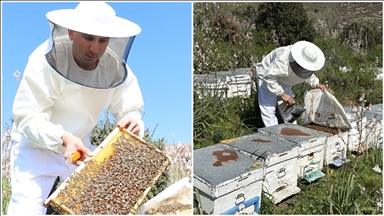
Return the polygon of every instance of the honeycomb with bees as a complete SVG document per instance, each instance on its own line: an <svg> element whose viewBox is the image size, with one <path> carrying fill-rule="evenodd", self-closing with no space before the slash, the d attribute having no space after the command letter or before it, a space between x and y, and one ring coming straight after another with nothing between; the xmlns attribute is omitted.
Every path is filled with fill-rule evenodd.
<svg viewBox="0 0 384 216"><path fill-rule="evenodd" d="M48 199L42 204L45 206L51 205L53 209L62 214L72 214L81 215L90 214L94 215L103 214L134 214L160 176L170 163L170 159L167 155L138 137L132 134L124 129L116 128L100 145L94 152L94 156L86 159L71 175L68 179L64 181Z"/></svg>

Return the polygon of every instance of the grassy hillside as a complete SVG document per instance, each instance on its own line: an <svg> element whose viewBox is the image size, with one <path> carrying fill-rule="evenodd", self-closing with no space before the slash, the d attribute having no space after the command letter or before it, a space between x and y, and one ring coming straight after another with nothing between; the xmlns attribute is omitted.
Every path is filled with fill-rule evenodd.
<svg viewBox="0 0 384 216"><path fill-rule="evenodd" d="M382 26L383 4L382 2L304 2L303 5L305 10L307 10L307 14L310 19L314 19L321 18L327 20L333 21L341 24L341 27L348 23L355 22L364 22L373 23ZM250 5L257 7L262 2L244 2L240 3L236 2L232 2L230 3L217 3L220 7L226 10L231 12L240 7L245 8Z"/></svg>
<svg viewBox="0 0 384 216"><path fill-rule="evenodd" d="M327 58L326 65L317 75L321 83L328 83L330 89L334 90L336 97L342 99L346 97L357 100L364 92L368 102L375 104L382 102L382 84L375 80L377 74L361 73L367 68L382 68L382 20L383 2L377 2L324 2L317 3L307 2L302 4L308 19L313 22L309 23L314 27L315 35L313 40L311 34L306 35L322 50ZM284 38L286 34L292 41L292 34L286 33L290 26L275 31L265 29L261 26L256 26L254 22L257 18L259 2L203 3L194 3L194 74L202 74L217 71L231 71L237 68L248 68L258 62L273 49L283 44L279 39ZM295 94L300 98L306 89L299 86L293 89ZM340 73L339 66L344 66L350 69L351 73ZM298 26L293 26L292 31L297 32ZM301 34L300 39L305 38Z"/></svg>
<svg viewBox="0 0 384 216"><path fill-rule="evenodd" d="M382 26L382 18L383 6L382 2L334 2L320 3L303 3L304 8L307 10L307 15L311 18L323 18L329 20L333 20L339 23L343 26L346 24L353 22L364 22L373 23Z"/></svg>

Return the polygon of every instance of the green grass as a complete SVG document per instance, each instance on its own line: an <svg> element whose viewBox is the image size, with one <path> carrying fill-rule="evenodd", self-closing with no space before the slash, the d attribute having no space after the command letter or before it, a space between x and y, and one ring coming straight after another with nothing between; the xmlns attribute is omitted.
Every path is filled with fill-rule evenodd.
<svg viewBox="0 0 384 216"><path fill-rule="evenodd" d="M312 183L307 183L301 180L298 181L298 187L302 190L297 194L276 205L272 204L263 194L259 214L354 214L383 214L383 208L377 205L378 200L382 199L382 174L376 173L372 169L376 163L382 168L382 149L376 148L371 148L362 154L357 156L349 153L350 162L345 164L339 168L332 168L325 165L322 171L327 175L319 179ZM365 188L365 192L361 193L363 187Z"/></svg>
<svg viewBox="0 0 384 216"><path fill-rule="evenodd" d="M7 213L8 205L10 200L11 194L11 189L10 180L7 178L6 177L2 177L2 213L3 215Z"/></svg>

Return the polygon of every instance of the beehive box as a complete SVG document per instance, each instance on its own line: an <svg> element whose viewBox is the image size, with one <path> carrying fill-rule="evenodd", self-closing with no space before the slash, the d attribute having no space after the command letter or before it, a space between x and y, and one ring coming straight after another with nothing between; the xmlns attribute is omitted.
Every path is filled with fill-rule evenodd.
<svg viewBox="0 0 384 216"><path fill-rule="evenodd" d="M383 109L382 104L372 105L371 111L370 109L366 114L367 119L366 132L367 142L370 148L372 146L378 147L382 147L383 139Z"/></svg>
<svg viewBox="0 0 384 216"><path fill-rule="evenodd" d="M198 190L198 199L202 208L206 213L215 215L220 214L252 214L257 213L260 206L261 199L263 172L263 167L262 163L244 154L235 151L224 144L217 144L210 146L195 150L193 154L194 173L193 174L194 180L193 182L194 188Z"/></svg>
<svg viewBox="0 0 384 216"><path fill-rule="evenodd" d="M297 171L298 164L299 146L291 142L283 140L267 135L258 133L248 135L229 140L221 141L224 143L228 144L228 146L257 160L262 159L265 165L264 172L263 188L271 197L272 201L276 204L288 197L299 192L301 190L297 186L297 180L298 176Z"/></svg>
<svg viewBox="0 0 384 216"><path fill-rule="evenodd" d="M350 121L351 127L348 132L348 140L347 144L348 150L359 152L361 152L369 148L366 141L367 137L366 134L367 118L366 116L362 114L358 116L352 109L351 107L344 107L344 109L347 115L348 120Z"/></svg>
<svg viewBox="0 0 384 216"><path fill-rule="evenodd" d="M347 148L348 134L348 130L340 130L340 133L337 128L331 128L319 125L313 124L306 124L302 126L309 128L326 133L328 135L327 136L324 153L324 163L325 165L329 165L331 164L337 167L339 167L345 163L350 161L346 158Z"/></svg>
<svg viewBox="0 0 384 216"><path fill-rule="evenodd" d="M112 132L95 150L92 157L86 159L56 190L43 204L46 208L49 204L57 211L62 214L74 214L79 215L90 214L94 215L101 214L134 214L162 173L170 163L170 158L162 152L135 135L123 129L116 128Z"/></svg>
<svg viewBox="0 0 384 216"><path fill-rule="evenodd" d="M320 171L323 167L325 145L327 137L325 133L321 132L308 128L298 125L290 123L284 123L282 124L276 125L268 127L260 128L259 127L258 132L269 135L274 136L277 138L295 143L295 144L299 145L298 170L298 177L303 178L311 182L312 181L325 175Z"/></svg>
<svg viewBox="0 0 384 216"><path fill-rule="evenodd" d="M367 146L366 140L367 136L366 135L366 131L365 127L367 123L367 119L365 116L360 120L352 121L351 124L352 128L349 130L348 135L348 149L352 151L355 151L360 152L365 150L368 149L368 144Z"/></svg>

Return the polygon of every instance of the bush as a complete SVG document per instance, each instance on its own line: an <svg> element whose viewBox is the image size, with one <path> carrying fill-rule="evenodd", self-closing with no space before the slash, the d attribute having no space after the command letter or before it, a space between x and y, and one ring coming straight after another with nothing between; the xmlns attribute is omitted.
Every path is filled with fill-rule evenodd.
<svg viewBox="0 0 384 216"><path fill-rule="evenodd" d="M258 13L257 17L254 22L258 30L266 30L269 32L274 31L276 35L276 42L272 42L275 40L272 37L267 40L274 43L278 46L285 46L290 45L300 40L313 41L315 38L315 31L313 27L313 23L308 19L306 12L303 7L303 3L284 3L280 2L276 3L271 3L269 2L260 4L258 8Z"/></svg>

